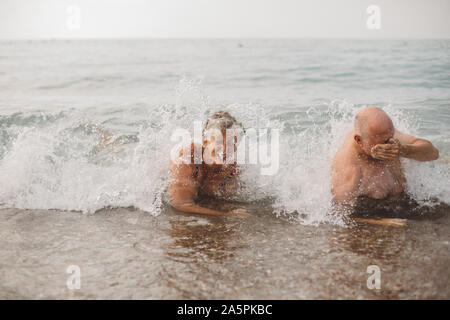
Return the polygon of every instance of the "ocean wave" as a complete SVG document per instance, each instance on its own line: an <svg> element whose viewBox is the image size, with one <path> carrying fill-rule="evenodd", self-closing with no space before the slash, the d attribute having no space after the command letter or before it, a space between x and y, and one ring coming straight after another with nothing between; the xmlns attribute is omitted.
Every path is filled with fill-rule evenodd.
<svg viewBox="0 0 450 320"><path fill-rule="evenodd" d="M342 218L333 212L331 204L330 164L346 133L351 129L354 116L362 106L343 100L302 108L298 111L271 110L255 104L232 104L220 107L211 104L198 83L190 81L182 81L177 89L177 103L129 110L125 109L103 110L100 119L92 117L87 113L71 109L54 113L41 111L33 113L19 113L0 117L0 202L3 206L30 209L53 209L74 210L92 213L105 207L126 207L133 206L157 215L163 212L167 197L167 188L170 176L169 165L170 148L175 144L168 140L176 128L192 129L193 121L204 120L209 113L221 108L227 109L247 127L258 128L278 128L280 132L280 169L274 176L261 176L259 165L247 165L242 177L241 189L237 200L246 202L271 201L274 213L278 215L298 214L296 220L304 224L333 223L342 223ZM450 204L450 166L448 162L420 163L404 159L403 163L408 182L407 189L410 196L421 203L437 199L443 203ZM384 108L391 116L398 129L416 134L421 122L414 115L387 103ZM123 126L107 127L112 123L117 123L119 118L124 120Z"/></svg>

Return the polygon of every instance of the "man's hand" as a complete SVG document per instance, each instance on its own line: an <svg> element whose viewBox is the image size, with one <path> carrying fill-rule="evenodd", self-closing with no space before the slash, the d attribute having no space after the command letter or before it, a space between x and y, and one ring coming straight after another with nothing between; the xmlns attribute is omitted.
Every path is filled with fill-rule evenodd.
<svg viewBox="0 0 450 320"><path fill-rule="evenodd" d="M406 225L407 221L406 219L392 218L376 219L358 218L354 218L354 220L358 222L372 224L384 226L395 227L402 227Z"/></svg>
<svg viewBox="0 0 450 320"><path fill-rule="evenodd" d="M376 159L381 160L387 161L391 161L399 157L400 150L401 146L398 140L395 140L391 138L387 144L378 144L371 148L371 156Z"/></svg>
<svg viewBox="0 0 450 320"><path fill-rule="evenodd" d="M225 215L232 217L242 218L246 218L250 216L250 212L247 210L243 208L239 208L232 210L226 213L228 214Z"/></svg>

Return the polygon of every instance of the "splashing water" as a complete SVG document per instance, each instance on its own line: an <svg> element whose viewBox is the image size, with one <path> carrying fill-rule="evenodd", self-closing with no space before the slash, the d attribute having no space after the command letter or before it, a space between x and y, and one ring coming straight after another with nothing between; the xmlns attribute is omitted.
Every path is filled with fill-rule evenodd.
<svg viewBox="0 0 450 320"><path fill-rule="evenodd" d="M299 219L302 223L313 224L324 222L343 223L342 218L332 210L331 178L331 162L336 152L343 142L346 134L352 129L354 118L358 112L363 106L354 105L346 101L334 101L327 105L311 108L306 111L306 116L312 125L302 130L299 125L293 127L301 131L296 134L289 134L282 148L284 155L288 157L282 165L283 171L275 178L278 188L276 195L276 212L281 213L301 212ZM407 159L402 160L407 180L407 192L416 200L424 204L436 204L435 200L446 203L450 203L450 172L448 164L440 162L422 163ZM390 105L381 106L391 117L396 128L402 131L416 134L418 122L413 116Z"/></svg>
<svg viewBox="0 0 450 320"><path fill-rule="evenodd" d="M351 129L355 114L368 103L384 107L398 129L431 140L441 151L439 161L424 163L403 159L409 195L426 206L438 201L450 204L450 148L448 132L450 117L448 110L450 78L448 71L448 41L389 41L376 43L361 41L248 41L239 48L231 41L168 42L163 41L97 42L0 43L2 50L0 85L0 130L0 204L4 207L76 210L92 213L102 208L134 206L155 215L161 214L167 201L170 151L175 142L169 140L177 127L192 131L194 121L204 121L209 113L222 109L227 110L248 128L280 129L280 161L278 173L271 176L260 175L260 165L246 165L241 180L241 190L236 200L266 204L268 199L275 214L286 215L306 224L341 223L341 218L331 211L330 164L346 133Z"/></svg>
<svg viewBox="0 0 450 320"><path fill-rule="evenodd" d="M131 110L139 115L140 121L131 122L118 133L108 128L108 120L94 121L82 113L75 110L62 111L56 114L42 112L27 114L20 113L2 117L2 156L0 162L0 200L5 207L76 210L92 212L105 207L121 207L134 206L156 215L161 213L165 201L170 174L169 167L169 152L174 143L168 143L168 139L177 127L192 129L192 122L205 119L208 113L216 110L209 103L198 82L182 79L176 91L178 102L174 105L163 105L153 108ZM354 117L361 107L342 100L338 100L290 113L274 114L257 105L232 104L225 107L249 128L277 128L281 130L280 141L280 168L276 175L264 176L260 174L259 165L247 165L242 177L242 186L238 200L253 202L269 198L273 200L273 207L276 214L300 213L297 218L301 223L314 224L325 222L342 223L341 218L333 214L331 203L330 164L345 135L352 127ZM444 163L422 163L404 160L405 172L408 182L408 192L417 200L427 201L434 199L449 203L449 165ZM390 105L383 107L389 113L398 129L415 134L417 122L412 116Z"/></svg>

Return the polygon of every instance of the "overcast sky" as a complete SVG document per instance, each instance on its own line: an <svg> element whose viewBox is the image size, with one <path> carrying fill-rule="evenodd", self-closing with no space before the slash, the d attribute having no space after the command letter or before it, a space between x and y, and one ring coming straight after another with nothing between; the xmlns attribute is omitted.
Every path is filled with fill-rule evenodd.
<svg viewBox="0 0 450 320"><path fill-rule="evenodd" d="M248 38L450 38L450 0L0 0L0 39L71 38ZM377 18L366 11L369 5L377 5L380 10L379 29L368 29L366 20Z"/></svg>

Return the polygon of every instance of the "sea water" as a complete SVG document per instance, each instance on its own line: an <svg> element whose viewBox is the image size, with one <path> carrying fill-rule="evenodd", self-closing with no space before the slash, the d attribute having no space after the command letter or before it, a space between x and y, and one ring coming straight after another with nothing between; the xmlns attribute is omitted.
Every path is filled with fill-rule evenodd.
<svg viewBox="0 0 450 320"><path fill-rule="evenodd" d="M382 107L391 117L397 129L430 140L440 151L440 160L424 163L403 159L408 194L424 206L450 202L450 40L108 40L64 41L0 41L0 202L3 208L72 210L92 213L106 207L135 207L154 215L164 214L167 203L170 152L175 143L170 138L177 128L192 130L194 121L204 121L212 111L227 110L248 128L279 130L279 168L274 175L261 175L259 165L248 165L241 178L241 187L237 201L269 204L274 215L296 215L296 220L308 225L323 222L341 223L332 212L330 187L331 159L352 126L354 115L364 106L375 105Z"/></svg>

